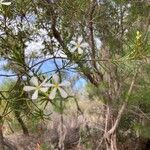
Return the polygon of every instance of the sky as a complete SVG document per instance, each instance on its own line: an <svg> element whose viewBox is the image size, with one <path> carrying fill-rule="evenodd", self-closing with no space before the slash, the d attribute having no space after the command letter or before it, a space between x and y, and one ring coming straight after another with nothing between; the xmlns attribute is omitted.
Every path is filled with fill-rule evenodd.
<svg viewBox="0 0 150 150"><path fill-rule="evenodd" d="M14 73L10 71L4 71L3 66L4 65L6 64L6 61L2 60L0 60L0 80L0 84L1 84L8 79L15 79L15 77L7 77L1 76L2 75L11 75ZM53 61L48 61L46 62L42 65L42 66L40 70L42 72L46 72L51 71L53 72L46 74L50 76L56 72L52 71L57 69ZM77 81L74 86L75 89L79 89L84 87L86 83L86 80L82 77L80 77ZM73 73L70 69L70 71L67 71L67 75L68 77L67 79L69 80L78 75L78 73L74 72L76 70L73 70ZM62 66L61 61L57 61L57 63L59 66L60 67ZM38 61L40 61L39 59ZM37 68L36 66L35 68Z"/></svg>

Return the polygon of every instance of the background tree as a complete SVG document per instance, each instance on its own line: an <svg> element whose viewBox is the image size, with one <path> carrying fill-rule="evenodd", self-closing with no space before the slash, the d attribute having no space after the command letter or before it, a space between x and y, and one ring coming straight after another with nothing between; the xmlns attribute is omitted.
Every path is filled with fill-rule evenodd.
<svg viewBox="0 0 150 150"><path fill-rule="evenodd" d="M73 0L75 1L65 0L53 1L47 0L43 1L39 0L36 1L28 0L23 1L17 0L12 2L11 6L2 6L2 13L1 11L2 20L0 25L1 35L0 46L1 57L8 61L13 67L11 70L15 69L15 73L22 81L25 76L28 82L30 75L38 76L38 71L40 70L35 67L40 67L44 62L52 60L54 61L56 68L55 72L58 72L61 78L61 71L71 69L75 70L98 90L98 98L103 101L105 114L104 131L103 136L101 140L107 150L117 150L118 135L117 135L120 122L133 96L136 100L140 97L136 93L137 89L142 90L141 83L140 81L147 80L144 85L147 89L147 83L149 86L149 79L146 79L146 74L144 71L149 64L149 23L150 15L149 8L150 6L148 1L141 1L111 0L100 1L92 0ZM43 46L39 55L33 54L26 54L27 46L40 40L41 40ZM142 92L143 96L141 102L142 104L147 94ZM42 62L34 63L40 59L42 57ZM59 66L57 60L61 61L61 67ZM141 107L138 103L137 108ZM84 44L88 42L88 46ZM136 105L134 101L132 105ZM101 144L96 148L100 148Z"/></svg>

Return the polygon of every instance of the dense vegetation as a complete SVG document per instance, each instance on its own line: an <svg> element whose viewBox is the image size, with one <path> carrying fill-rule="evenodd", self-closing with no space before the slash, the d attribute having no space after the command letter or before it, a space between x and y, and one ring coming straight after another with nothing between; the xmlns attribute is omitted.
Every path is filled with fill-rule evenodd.
<svg viewBox="0 0 150 150"><path fill-rule="evenodd" d="M2 0L0 3L0 55L1 63L4 63L1 68L0 80L6 79L0 82L0 150L8 149L19 149L14 141L14 138L8 137L13 135L18 136L16 133L23 131L25 150L30 149L29 145L35 140L35 149L49 150L57 148L63 150L70 148L96 150L122 150L126 149L137 150L147 150L150 146L150 43L150 37L149 33L150 29L150 4L149 0L53 0L10 0L11 3ZM47 141L40 135L44 135L49 132L50 137L47 136ZM8 132L4 134L4 128L7 128ZM52 131L56 138L52 138Z"/></svg>

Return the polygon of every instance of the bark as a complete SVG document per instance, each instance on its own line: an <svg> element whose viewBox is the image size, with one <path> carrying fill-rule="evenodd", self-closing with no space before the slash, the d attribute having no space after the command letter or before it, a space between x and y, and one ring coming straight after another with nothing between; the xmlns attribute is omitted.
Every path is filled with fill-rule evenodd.
<svg viewBox="0 0 150 150"><path fill-rule="evenodd" d="M116 141L117 137L116 139L116 133L115 133L110 136L111 137L106 138L106 149L109 150L118 150L117 147L117 139Z"/></svg>
<svg viewBox="0 0 150 150"><path fill-rule="evenodd" d="M92 53L91 51L91 58L93 61L92 60L92 65L96 70L97 67L95 59L96 53L95 47L94 36L93 21L93 15L95 11L96 5L97 4L95 0L91 2L91 5L89 9L89 21L88 25L89 31L89 42L91 49Z"/></svg>
<svg viewBox="0 0 150 150"><path fill-rule="evenodd" d="M8 140L4 138L3 142L5 143L3 144L9 148L9 150L17 150L16 146L13 144Z"/></svg>
<svg viewBox="0 0 150 150"><path fill-rule="evenodd" d="M4 141L3 143L3 138L2 125L0 125L0 150L4 150L4 143L3 145Z"/></svg>
<svg viewBox="0 0 150 150"><path fill-rule="evenodd" d="M17 120L19 123L23 131L23 135L24 134L28 136L29 134L28 128L26 126L24 122L20 116L20 113L19 112L15 112L15 116L17 119Z"/></svg>

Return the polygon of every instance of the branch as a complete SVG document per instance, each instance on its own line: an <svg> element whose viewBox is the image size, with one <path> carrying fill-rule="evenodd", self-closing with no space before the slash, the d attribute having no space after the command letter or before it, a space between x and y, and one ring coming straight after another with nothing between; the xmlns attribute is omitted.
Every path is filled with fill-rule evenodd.
<svg viewBox="0 0 150 150"><path fill-rule="evenodd" d="M9 139L4 138L3 140L3 144L9 148L11 150L17 150L17 148L13 143L8 140Z"/></svg>
<svg viewBox="0 0 150 150"><path fill-rule="evenodd" d="M126 107L129 100L129 98L133 89L137 74L137 70L136 73L134 75L129 89L125 100L119 112L118 111L118 115L115 122L114 126L109 130L107 134L110 135L114 133L118 126L122 116Z"/></svg>
<svg viewBox="0 0 150 150"><path fill-rule="evenodd" d="M89 25L88 25L90 33L89 31L89 41L92 52L92 59L94 60L95 58L96 53L95 52L95 45L94 38L93 23L93 15L95 10L96 4L95 0L93 0L91 3L91 9L89 15L90 15L89 18ZM98 67L96 67L96 63L97 62L93 61L92 61L93 66L96 68Z"/></svg>
<svg viewBox="0 0 150 150"><path fill-rule="evenodd" d="M5 75L7 74L0 74L0 77L12 77L19 76L17 74Z"/></svg>

